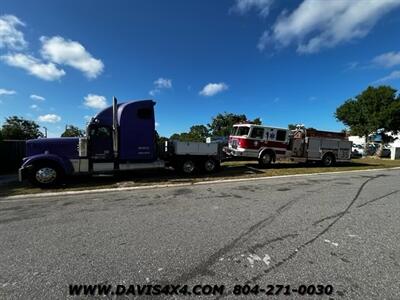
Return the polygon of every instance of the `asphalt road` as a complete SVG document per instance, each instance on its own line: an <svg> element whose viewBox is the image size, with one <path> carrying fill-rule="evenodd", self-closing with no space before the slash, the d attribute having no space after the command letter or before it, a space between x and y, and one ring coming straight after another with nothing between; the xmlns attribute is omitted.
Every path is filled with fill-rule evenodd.
<svg viewBox="0 0 400 300"><path fill-rule="evenodd" d="M353 299L400 299L400 170L378 171L281 178L253 181L146 190L28 199L0 200L0 299L53 299L68 298L68 284L178 284L222 284L226 286L226 294L218 299L251 299L256 296L238 297L228 293L237 284L265 287L269 284L285 284L293 288L302 285L333 285L333 295L316 298ZM284 299L298 299L299 295L279 296Z"/></svg>

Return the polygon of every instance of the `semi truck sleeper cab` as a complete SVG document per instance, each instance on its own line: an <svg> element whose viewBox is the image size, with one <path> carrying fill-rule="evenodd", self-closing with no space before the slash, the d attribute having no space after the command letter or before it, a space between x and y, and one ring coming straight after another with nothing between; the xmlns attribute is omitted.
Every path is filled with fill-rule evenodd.
<svg viewBox="0 0 400 300"><path fill-rule="evenodd" d="M186 174L190 174L197 170L203 170L207 172L215 172L218 168L223 154L221 145L214 143L182 142L174 141L168 142L160 147L156 141L154 108L155 102L151 100L134 101L118 104L114 96L113 105L98 113L88 124L86 137L78 138L52 138L28 140L26 144L26 156L19 171L19 180L29 179L33 183L41 187L50 187L60 182L65 175L90 174L131 170L162 168L170 166Z"/></svg>

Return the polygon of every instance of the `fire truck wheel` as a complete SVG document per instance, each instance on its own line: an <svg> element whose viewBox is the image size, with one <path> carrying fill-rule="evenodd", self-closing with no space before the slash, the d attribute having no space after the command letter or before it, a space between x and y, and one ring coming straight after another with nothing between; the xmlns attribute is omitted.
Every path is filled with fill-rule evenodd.
<svg viewBox="0 0 400 300"><path fill-rule="evenodd" d="M219 165L219 164L216 160L212 158L209 158L205 160L203 164L203 168L206 173L212 173L216 171L218 169Z"/></svg>
<svg viewBox="0 0 400 300"><path fill-rule="evenodd" d="M270 152L266 151L263 153L262 153L259 159L259 165L262 167L266 167L270 165L272 161L272 156Z"/></svg>
<svg viewBox="0 0 400 300"><path fill-rule="evenodd" d="M183 160L180 167L180 171L184 173L185 174L189 175L194 173L196 169L196 167L194 161L190 159L187 159Z"/></svg>
<svg viewBox="0 0 400 300"><path fill-rule="evenodd" d="M334 154L328 153L326 154L325 154L322 160L322 164L327 167L333 166L335 162L335 159L333 155Z"/></svg>
<svg viewBox="0 0 400 300"><path fill-rule="evenodd" d="M63 175L61 168L54 163L50 162L39 162L34 165L29 177L29 181L33 184L39 187L44 188L48 188L53 187L59 184Z"/></svg>

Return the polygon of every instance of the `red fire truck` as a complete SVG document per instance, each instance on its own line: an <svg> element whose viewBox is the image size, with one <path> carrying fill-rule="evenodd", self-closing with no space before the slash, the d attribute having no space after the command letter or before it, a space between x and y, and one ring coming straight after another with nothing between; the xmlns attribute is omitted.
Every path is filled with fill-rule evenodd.
<svg viewBox="0 0 400 300"><path fill-rule="evenodd" d="M249 124L235 124L228 141L228 145L225 149L226 154L230 157L234 158L253 159L258 160L259 164L264 167L279 160L286 159L299 162L320 161L326 166L330 166L337 162L341 162L350 161L351 155L352 142L348 140L345 134L337 132L321 131L313 129L305 129L304 126L298 126L296 130L291 130L283 128L269 126Z"/></svg>

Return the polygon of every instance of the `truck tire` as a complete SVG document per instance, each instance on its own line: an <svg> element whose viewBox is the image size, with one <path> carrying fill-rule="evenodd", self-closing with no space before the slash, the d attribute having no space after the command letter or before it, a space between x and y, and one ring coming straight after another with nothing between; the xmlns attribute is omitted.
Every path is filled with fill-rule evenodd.
<svg viewBox="0 0 400 300"><path fill-rule="evenodd" d="M28 178L31 183L41 188L49 188L57 186L60 183L63 176L63 173L60 167L56 163L48 162L41 162L34 164L33 168Z"/></svg>
<svg viewBox="0 0 400 300"><path fill-rule="evenodd" d="M270 165L272 161L273 157L270 151L264 151L260 156L258 160L259 164L260 167L264 168Z"/></svg>
<svg viewBox="0 0 400 300"><path fill-rule="evenodd" d="M323 166L328 167L333 166L335 163L335 158L333 154L332 153L328 153L323 156L322 161Z"/></svg>
<svg viewBox="0 0 400 300"><path fill-rule="evenodd" d="M219 167L219 162L217 161L213 158L208 158L202 162L202 166L203 170L207 173L213 173L217 171Z"/></svg>
<svg viewBox="0 0 400 300"><path fill-rule="evenodd" d="M194 161L193 160L188 158L181 161L180 168L179 168L181 172L187 175L190 175L194 173L196 169L196 165Z"/></svg>

